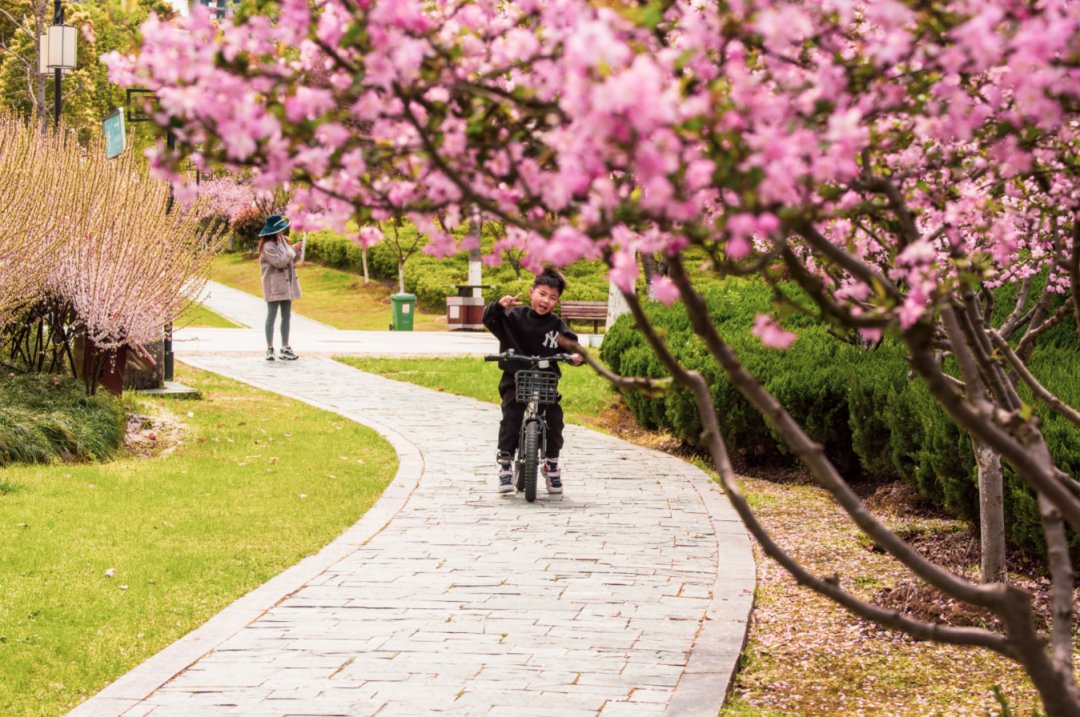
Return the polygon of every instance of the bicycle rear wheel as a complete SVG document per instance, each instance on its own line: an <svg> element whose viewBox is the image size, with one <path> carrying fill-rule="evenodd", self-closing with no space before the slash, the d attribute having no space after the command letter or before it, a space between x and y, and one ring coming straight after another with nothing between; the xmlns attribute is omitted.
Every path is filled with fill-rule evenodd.
<svg viewBox="0 0 1080 717"><path fill-rule="evenodd" d="M537 476L539 465L540 437L540 427L539 422L533 421L526 424L524 446L522 446L524 460L522 466L525 498L529 502L535 501L537 490Z"/></svg>

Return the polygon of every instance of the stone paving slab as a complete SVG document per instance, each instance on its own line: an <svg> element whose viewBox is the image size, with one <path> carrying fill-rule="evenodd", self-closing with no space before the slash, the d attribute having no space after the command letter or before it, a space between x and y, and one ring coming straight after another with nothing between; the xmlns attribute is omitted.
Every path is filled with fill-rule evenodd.
<svg viewBox="0 0 1080 717"><path fill-rule="evenodd" d="M390 441L402 460L397 477L378 502L338 540L241 599L74 710L72 717L359 715L698 715L714 717L722 704L745 637L754 584L754 565L747 534L715 483L689 463L575 426L567 426L563 459L567 493L560 498L542 494L535 503L494 492L493 459L499 407L365 374L328 359L307 356L296 362L265 362L257 352L195 354L178 346L179 358L191 365L308 402L374 428ZM427 335L434 346L447 337Z"/></svg>

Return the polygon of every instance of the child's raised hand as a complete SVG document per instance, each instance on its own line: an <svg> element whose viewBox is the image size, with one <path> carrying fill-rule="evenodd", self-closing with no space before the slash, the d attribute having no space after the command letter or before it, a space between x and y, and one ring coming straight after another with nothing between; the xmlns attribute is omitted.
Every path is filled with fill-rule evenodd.
<svg viewBox="0 0 1080 717"><path fill-rule="evenodd" d="M520 291L518 294L512 296L510 295L506 295L501 298L498 303L504 308L509 308L521 305L518 299L521 295Z"/></svg>

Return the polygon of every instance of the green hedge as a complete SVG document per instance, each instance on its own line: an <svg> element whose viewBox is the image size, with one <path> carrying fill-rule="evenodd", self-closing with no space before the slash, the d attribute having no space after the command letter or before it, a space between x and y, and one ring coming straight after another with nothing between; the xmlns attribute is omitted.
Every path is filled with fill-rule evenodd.
<svg viewBox="0 0 1080 717"><path fill-rule="evenodd" d="M978 517L977 471L969 438L946 415L921 381L911 380L903 346L887 340L869 351L841 342L807 317L798 316L784 322L800 336L787 352L768 349L749 333L755 314L771 310L771 289L754 280L729 279L704 291L713 323L750 372L781 402L847 478L866 476L900 478L915 484L922 496L956 515L976 521ZM737 391L692 332L683 306L668 308L652 303L645 310L682 364L703 374L708 381L720 426L730 447L751 462L789 457L779 437ZM694 445L700 445L701 423L689 392L676 387L662 398L651 399L637 393L625 398L637 421L646 427L663 428ZM620 374L659 377L667 375L629 316L622 317L606 335L600 357ZM1050 389L1073 405L1080 405L1080 356L1064 333L1051 346L1040 346L1030 365ZM1006 525L1012 543L1039 550L1044 549L1037 509L1031 493L1006 467ZM1080 430L1042 409L1045 436L1058 465L1075 476L1080 474Z"/></svg>
<svg viewBox="0 0 1080 717"><path fill-rule="evenodd" d="M87 396L83 384L73 379L40 374L0 376L0 467L15 463L44 463L55 461L103 460L113 454L122 443L125 427L125 413L119 400L107 395Z"/></svg>
<svg viewBox="0 0 1080 717"><path fill-rule="evenodd" d="M467 283L468 263L465 254L441 259L423 253L419 247L406 261L404 275L406 292L416 294L418 305L425 310L438 313L446 310L446 297L456 295L456 285ZM362 272L361 248L351 241L331 232L316 232L308 235L306 252L307 258L332 267L354 272ZM563 270L568 280L568 288L564 298L572 300L607 300L606 266L598 261L575 263ZM483 291L486 302L507 294L525 293L531 285L532 275L525 270L519 278L509 262L497 267L483 267L483 283L492 287ZM372 278L397 283L397 254L390 242L382 242L370 248L368 254L369 273ZM403 244L410 245L416 229L407 225L400 230ZM493 238L485 235L481 245L490 248Z"/></svg>

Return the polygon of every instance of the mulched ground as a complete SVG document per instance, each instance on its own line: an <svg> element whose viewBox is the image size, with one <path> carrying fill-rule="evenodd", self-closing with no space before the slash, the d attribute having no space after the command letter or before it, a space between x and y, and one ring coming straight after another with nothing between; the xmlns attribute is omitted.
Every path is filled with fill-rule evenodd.
<svg viewBox="0 0 1080 717"><path fill-rule="evenodd" d="M1009 660L982 649L955 647L914 640L857 618L830 601L802 587L755 545L758 568L758 587L748 643L729 703L720 715L888 715L898 717L1003 715L1002 698L1016 715L1030 715L1040 703L1024 672ZM742 488L762 521L778 543L818 575L838 575L843 586L860 597L925 620L957 625L995 626L994 616L961 604L918 581L856 529L844 513L804 471L790 468L743 470ZM866 505L895 531L930 559L961 575L977 579L979 555L978 537L971 527L923 503L911 486L897 483L858 486ZM688 457L693 452L671 437L648 432L634 425L627 412L613 409L603 417L606 428L624 439ZM1037 609L1045 614L1049 584L1032 557L1016 552L1009 555L1010 580L1034 593Z"/></svg>
<svg viewBox="0 0 1080 717"><path fill-rule="evenodd" d="M131 413L126 416L126 429L123 445L126 452L134 456L144 458L165 456L172 452L182 439L184 431L184 425L178 417L164 407L156 407L156 415L150 415Z"/></svg>

